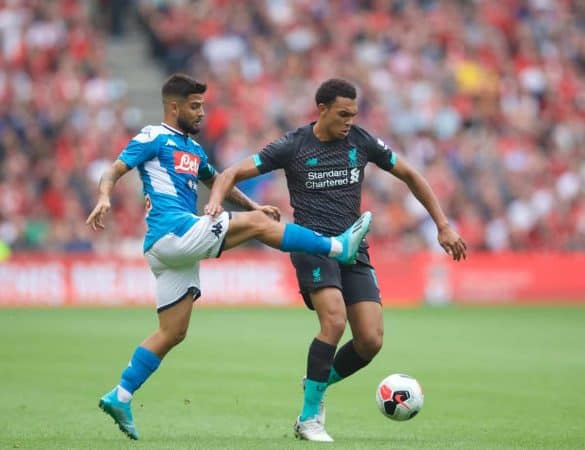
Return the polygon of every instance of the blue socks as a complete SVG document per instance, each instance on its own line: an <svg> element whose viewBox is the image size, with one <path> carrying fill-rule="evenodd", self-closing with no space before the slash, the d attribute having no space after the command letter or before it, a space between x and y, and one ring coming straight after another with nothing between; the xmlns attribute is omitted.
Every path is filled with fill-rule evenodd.
<svg viewBox="0 0 585 450"><path fill-rule="evenodd" d="M324 395L327 386L327 382L318 382L307 378L305 381L303 410L301 410L300 421L303 421L315 417L318 413L319 405Z"/></svg>
<svg viewBox="0 0 585 450"><path fill-rule="evenodd" d="M299 252L323 255L329 255L332 244L332 239L324 236L309 229L298 225L289 223L285 225L285 228L282 240L280 246L280 250L287 252Z"/></svg>
<svg viewBox="0 0 585 450"><path fill-rule="evenodd" d="M160 365L161 360L156 354L145 348L138 346L135 351L127 368L123 371L120 383L120 386L125 390L132 394L145 382Z"/></svg>

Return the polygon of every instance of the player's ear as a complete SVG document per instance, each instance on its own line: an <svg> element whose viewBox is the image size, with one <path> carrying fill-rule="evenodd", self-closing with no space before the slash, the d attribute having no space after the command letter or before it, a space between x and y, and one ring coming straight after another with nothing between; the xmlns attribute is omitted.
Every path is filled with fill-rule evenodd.
<svg viewBox="0 0 585 450"><path fill-rule="evenodd" d="M176 116L180 115L179 114L180 103L177 101L172 101L170 102L171 106L171 109L172 113Z"/></svg>
<svg viewBox="0 0 585 450"><path fill-rule="evenodd" d="M319 113L320 115L324 113L329 109L327 105L323 103L319 103L318 106Z"/></svg>
<svg viewBox="0 0 585 450"><path fill-rule="evenodd" d="M165 113L171 113L177 116L179 111L179 106L180 106L177 100L173 100L173 99L168 98L164 100L164 107Z"/></svg>

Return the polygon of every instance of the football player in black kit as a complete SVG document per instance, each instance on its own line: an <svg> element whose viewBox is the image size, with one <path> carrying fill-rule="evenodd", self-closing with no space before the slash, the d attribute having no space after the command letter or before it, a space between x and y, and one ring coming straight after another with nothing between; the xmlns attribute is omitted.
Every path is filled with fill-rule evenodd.
<svg viewBox="0 0 585 450"><path fill-rule="evenodd" d="M223 211L222 202L235 183L277 169L285 171L295 223L311 228L327 236L336 236L360 217L361 192L365 166L371 162L403 181L418 200L427 210L437 227L439 244L456 261L466 258L466 244L451 226L430 186L419 172L402 159L380 139L374 137L353 122L358 112L356 88L350 83L341 79L330 79L321 84L315 95L319 116L317 121L289 132L249 158L225 170L214 184L205 212L215 217ZM321 329L309 347L306 377L303 382L304 400L301 412L295 424L295 435L301 439L329 442L333 440L324 428L325 420L323 397L328 386L346 378L367 365L380 350L383 342L383 313L375 274L364 240L354 265L344 265L325 257L291 253L301 292L307 307L316 311ZM348 320L351 328L353 338L337 349Z"/></svg>

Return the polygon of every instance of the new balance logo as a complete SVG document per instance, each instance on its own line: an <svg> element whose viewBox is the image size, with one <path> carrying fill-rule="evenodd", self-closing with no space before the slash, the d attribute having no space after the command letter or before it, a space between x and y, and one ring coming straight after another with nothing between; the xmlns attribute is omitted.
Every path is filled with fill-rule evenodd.
<svg viewBox="0 0 585 450"><path fill-rule="evenodd" d="M212 226L211 231L216 237L218 240L223 230L223 226L221 222L217 222Z"/></svg>
<svg viewBox="0 0 585 450"><path fill-rule="evenodd" d="M388 146L382 139L378 138L377 140L377 144L385 150L389 150L389 148Z"/></svg>
<svg viewBox="0 0 585 450"><path fill-rule="evenodd" d="M318 159L317 157L313 157L306 160L305 165L308 166L314 166L318 165Z"/></svg>

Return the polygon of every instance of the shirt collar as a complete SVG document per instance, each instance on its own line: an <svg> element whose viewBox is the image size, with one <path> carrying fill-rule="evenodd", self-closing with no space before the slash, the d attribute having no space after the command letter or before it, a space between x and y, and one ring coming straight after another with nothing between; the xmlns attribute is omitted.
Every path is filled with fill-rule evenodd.
<svg viewBox="0 0 585 450"><path fill-rule="evenodd" d="M188 137L188 135L178 130L163 122L161 122L161 125L167 129L186 138Z"/></svg>

